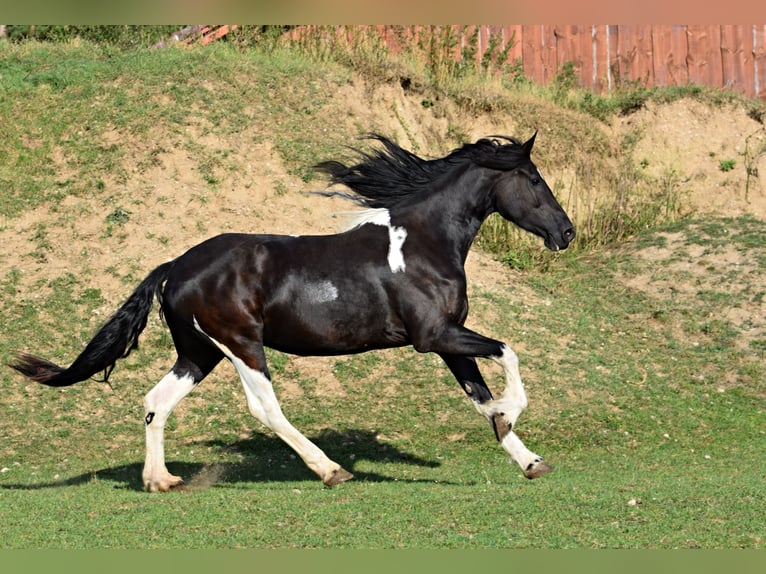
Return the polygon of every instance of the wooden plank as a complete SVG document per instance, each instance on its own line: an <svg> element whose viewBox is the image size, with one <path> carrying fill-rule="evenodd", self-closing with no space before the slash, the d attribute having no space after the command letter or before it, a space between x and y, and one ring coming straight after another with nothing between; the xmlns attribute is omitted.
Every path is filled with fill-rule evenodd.
<svg viewBox="0 0 766 574"><path fill-rule="evenodd" d="M504 47L508 45L508 43L514 43L508 51L508 64L515 65L522 57L522 42L523 26L519 25L510 25L504 27Z"/></svg>
<svg viewBox="0 0 766 574"><path fill-rule="evenodd" d="M607 56L608 68L607 72L608 90L611 91L617 88L617 84L619 80L619 68L620 64L619 55L619 34L620 27L616 25L606 25L607 39Z"/></svg>
<svg viewBox="0 0 766 574"><path fill-rule="evenodd" d="M532 81L539 84L545 83L545 74L543 60L543 46L544 25L525 25L522 42L523 54L523 65L526 76Z"/></svg>
<svg viewBox="0 0 766 574"><path fill-rule="evenodd" d="M654 81L657 86L680 86L688 84L688 70L687 63L688 49L687 26L675 25L671 26L654 26L653 35Z"/></svg>
<svg viewBox="0 0 766 574"><path fill-rule="evenodd" d="M579 46L582 62L582 86L590 90L597 89L595 54L594 53L595 47L594 43L595 33L595 26L591 25L582 25Z"/></svg>
<svg viewBox="0 0 766 574"><path fill-rule="evenodd" d="M755 97L766 100L766 25L755 25L753 28L753 65L754 69L753 92Z"/></svg>
<svg viewBox="0 0 766 574"><path fill-rule="evenodd" d="M554 33L555 25L545 25L543 28L542 42L543 41L542 49L543 79L545 83L549 83L554 79L558 72L557 45L557 40Z"/></svg>
<svg viewBox="0 0 766 574"><path fill-rule="evenodd" d="M752 54L751 45L746 48L744 35L745 27L738 25L721 25L721 50L723 87L752 95L752 88L748 89L752 84ZM752 36L749 43L752 44Z"/></svg>
<svg viewBox="0 0 766 574"><path fill-rule="evenodd" d="M454 42L452 49L453 57L455 61L460 61L462 58L462 49L464 34L464 26L455 25L451 25L445 28L449 28L449 33Z"/></svg>
<svg viewBox="0 0 766 574"><path fill-rule="evenodd" d="M721 39L721 31L719 25L688 25L689 49L688 60L689 82L700 85L719 88L723 86L723 71L720 51Z"/></svg>
<svg viewBox="0 0 766 574"><path fill-rule="evenodd" d="M653 85L654 79L652 48L652 29L650 25L620 25L619 30L618 44L619 64L619 82L630 87L636 83L643 85Z"/></svg>
<svg viewBox="0 0 766 574"><path fill-rule="evenodd" d="M463 53L470 47L471 41L471 37L476 29L478 27L474 24L472 24L467 26L463 26L462 35L460 39L460 58L463 59ZM476 65L480 62L481 56L477 48L476 54L474 56Z"/></svg>
<svg viewBox="0 0 766 574"><path fill-rule="evenodd" d="M489 27L485 25L479 26L478 43L478 58L480 63L484 56L489 44L489 35L490 37Z"/></svg>
<svg viewBox="0 0 766 574"><path fill-rule="evenodd" d="M560 72L565 64L571 61L578 79L578 85L581 87L592 88L591 80L593 72L592 49L591 33L592 27L588 25L557 25L552 28L556 41L556 73Z"/></svg>
<svg viewBox="0 0 766 574"><path fill-rule="evenodd" d="M607 37L608 26L604 25L595 25L592 38L593 48L593 68L592 85L595 92L602 93L608 91L609 64L608 53L608 35Z"/></svg>
<svg viewBox="0 0 766 574"><path fill-rule="evenodd" d="M504 30L502 25L487 25L487 44L483 57L487 57L491 58L491 69L498 69L505 63L498 60L505 44ZM492 49L492 52L488 54L486 52L491 45Z"/></svg>

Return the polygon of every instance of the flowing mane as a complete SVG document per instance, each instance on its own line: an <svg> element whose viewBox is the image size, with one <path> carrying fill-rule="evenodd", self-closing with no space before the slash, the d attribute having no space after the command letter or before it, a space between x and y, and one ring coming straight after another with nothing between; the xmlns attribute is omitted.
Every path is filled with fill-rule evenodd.
<svg viewBox="0 0 766 574"><path fill-rule="evenodd" d="M380 134L369 134L366 139L378 140L384 147L370 152L353 149L362 159L355 165L349 166L337 161L321 162L314 167L330 176L330 185L342 184L354 193L331 191L317 192L322 195L342 197L353 201L367 208L390 208L399 204L407 198L420 194L432 188L434 183L460 166L470 163L499 170L511 170L529 160L529 148L515 138L496 135L463 145L442 158L429 160L423 159Z"/></svg>

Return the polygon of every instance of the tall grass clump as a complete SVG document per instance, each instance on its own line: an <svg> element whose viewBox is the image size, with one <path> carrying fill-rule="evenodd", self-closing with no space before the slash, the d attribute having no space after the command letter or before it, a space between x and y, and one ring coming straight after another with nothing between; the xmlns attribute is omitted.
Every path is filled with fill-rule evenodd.
<svg viewBox="0 0 766 574"><path fill-rule="evenodd" d="M478 26L394 26L304 26L290 30L280 38L281 42L304 56L349 67L372 81L397 81L406 89L446 96L470 110L479 111L503 110L503 97L499 97L508 78L517 85L526 85L518 63L508 63L508 54L514 44L514 38L509 39L503 47L498 37L492 37L483 51L479 53Z"/></svg>
<svg viewBox="0 0 766 574"><path fill-rule="evenodd" d="M402 62L391 53L386 45L381 26L351 26L309 25L294 28L266 27L254 36L250 35L253 45L259 48L275 49L280 48L304 58L324 64L331 63L352 69L370 80L381 82L394 81L408 75ZM244 44L247 42L248 27L243 27L239 32Z"/></svg>

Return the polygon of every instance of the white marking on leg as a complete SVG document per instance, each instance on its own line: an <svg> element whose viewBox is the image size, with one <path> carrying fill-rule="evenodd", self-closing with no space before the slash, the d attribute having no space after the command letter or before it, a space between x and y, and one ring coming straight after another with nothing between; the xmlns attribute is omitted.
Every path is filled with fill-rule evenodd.
<svg viewBox="0 0 766 574"><path fill-rule="evenodd" d="M142 475L144 484L149 490L165 490L180 483L180 478L170 474L165 466L164 445L164 429L166 421L175 407L194 387L194 379L189 375L179 377L172 371L163 377L159 383L145 396L146 457Z"/></svg>
<svg viewBox="0 0 766 574"><path fill-rule="evenodd" d="M542 460L540 456L528 450L519 437L511 430L502 440L501 444L503 448L509 455L512 460L516 462L525 473L533 466Z"/></svg>
<svg viewBox="0 0 766 574"><path fill-rule="evenodd" d="M482 404L475 404L478 411L491 420L494 414L502 412L504 418L511 426L515 425L520 413L529 405L521 378L518 365L518 358L514 351L504 344L500 357L490 357L503 368L506 381L505 387L500 398L488 401Z"/></svg>
<svg viewBox="0 0 766 574"><path fill-rule="evenodd" d="M498 435L501 445L511 459L519 465L528 479L536 478L552 470L550 466L543 462L541 457L528 449L512 429L515 425L517 418L527 405L527 399L518 368L518 357L507 345L503 345L501 355L496 357L490 357L501 366L505 374L506 384L504 391L499 399L480 403L476 400L472 401L477 411L488 419ZM506 427L494 417L497 415L502 418L508 426Z"/></svg>
<svg viewBox="0 0 766 574"><path fill-rule="evenodd" d="M250 412L264 424L272 430L301 457L308 467L324 480L332 475L335 470L341 466L329 459L324 452L298 431L285 417L280 407L271 382L264 374L248 367L242 360L234 356L230 359L240 375L247 399Z"/></svg>
<svg viewBox="0 0 766 574"><path fill-rule="evenodd" d="M407 236L407 232L404 227L394 226L391 223L389 210L384 208L377 208L356 212L352 212L354 216L346 229L352 229L368 223L383 226L388 228L389 240L389 247L387 259L391 271L395 273L405 271L406 267L403 254L403 246Z"/></svg>
<svg viewBox="0 0 766 574"><path fill-rule="evenodd" d="M237 356L225 345L217 341L205 333L200 326L195 317L194 322L195 328L217 346L230 360L240 376L246 396L249 409L252 415L270 429L299 455L309 468L315 472L326 483L336 471L341 470L341 466L328 458L325 453L297 430L287 419L282 412L271 382L265 373L253 369Z"/></svg>

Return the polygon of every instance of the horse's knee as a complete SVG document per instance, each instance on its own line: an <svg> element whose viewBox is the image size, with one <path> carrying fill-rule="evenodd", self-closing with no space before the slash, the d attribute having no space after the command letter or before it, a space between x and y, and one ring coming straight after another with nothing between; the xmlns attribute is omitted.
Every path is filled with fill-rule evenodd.
<svg viewBox="0 0 766 574"><path fill-rule="evenodd" d="M493 399L493 397L489 389L485 384L467 380L461 380L460 383L467 396L473 401L479 405L485 404Z"/></svg>

